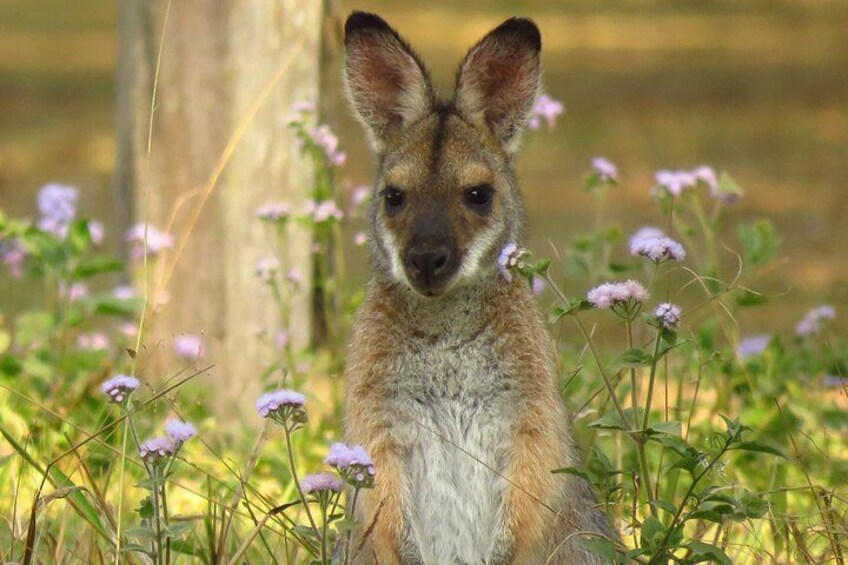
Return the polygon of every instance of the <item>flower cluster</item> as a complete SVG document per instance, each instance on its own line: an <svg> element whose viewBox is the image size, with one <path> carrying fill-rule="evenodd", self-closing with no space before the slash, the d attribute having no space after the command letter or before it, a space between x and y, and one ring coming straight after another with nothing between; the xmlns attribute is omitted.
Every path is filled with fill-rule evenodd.
<svg viewBox="0 0 848 565"><path fill-rule="evenodd" d="M533 107L527 123L528 130L539 130L543 119L550 130L555 126L558 116L562 115L564 111L564 107L562 103L545 94L541 94L536 100Z"/></svg>
<svg viewBox="0 0 848 565"><path fill-rule="evenodd" d="M525 249L521 248L514 242L510 242L502 249L497 262L501 273L506 280L511 282L513 278L513 270L520 273L525 270L527 266L523 259L529 254Z"/></svg>
<svg viewBox="0 0 848 565"><path fill-rule="evenodd" d="M312 220L317 223L325 222L332 219L339 220L343 218L343 212L333 200L326 200L325 201L315 202L310 201L306 207L306 215L311 216Z"/></svg>
<svg viewBox="0 0 848 565"><path fill-rule="evenodd" d="M373 484L375 472L375 467L371 458L363 446L351 445L339 442L332 445L324 462L336 469L346 482L357 488L370 488Z"/></svg>
<svg viewBox="0 0 848 565"><path fill-rule="evenodd" d="M653 190L660 193L664 192L672 196L680 196L685 190L694 188L700 183L704 184L710 189L711 193L714 197L719 197L719 185L716 173L710 166L701 166L691 170L679 170L675 171L667 170L660 170L655 175L656 184Z"/></svg>
<svg viewBox="0 0 848 565"><path fill-rule="evenodd" d="M802 320L797 323L795 328L796 334L800 337L806 337L820 333L824 327L827 321L835 319L836 315L835 310L832 306L827 305L823 305L809 311Z"/></svg>
<svg viewBox="0 0 848 565"><path fill-rule="evenodd" d="M619 179L618 174L618 170L615 164L608 160L602 157L594 157L591 162L591 166L593 173L601 183L614 184L618 183Z"/></svg>
<svg viewBox="0 0 848 565"><path fill-rule="evenodd" d="M306 398L303 394L286 389L282 389L263 394L256 403L256 409L261 417L270 419L286 427L295 426L307 422L307 415L305 409Z"/></svg>
<svg viewBox="0 0 848 565"><path fill-rule="evenodd" d="M772 335L762 334L749 336L742 339L737 347L736 352L737 356L743 360L757 356L763 353L770 343L772 339Z"/></svg>
<svg viewBox="0 0 848 565"><path fill-rule="evenodd" d="M51 233L60 238L64 238L67 234L69 224L74 219L78 197L78 190L74 187L57 184L48 184L39 191L38 198L38 205L41 216L38 222L38 226L41 230Z"/></svg>
<svg viewBox="0 0 848 565"><path fill-rule="evenodd" d="M679 324L681 316L681 309L676 305L669 303L662 303L654 310L654 315L661 326L668 330L674 330Z"/></svg>
<svg viewBox="0 0 848 565"><path fill-rule="evenodd" d="M654 262L659 263L668 260L682 261L686 255L684 248L679 242L667 237L644 237L642 238L632 238L630 244L630 251L632 255L644 256Z"/></svg>
<svg viewBox="0 0 848 565"><path fill-rule="evenodd" d="M192 438L197 436L197 429L193 424L172 418L166 422L165 427L166 435L152 438L139 445L139 454L143 461L150 465L155 466L166 462L177 454L183 445Z"/></svg>
<svg viewBox="0 0 848 565"><path fill-rule="evenodd" d="M256 274L260 281L265 284L270 284L278 271L279 271L281 263L277 257L266 257L258 260L256 267Z"/></svg>
<svg viewBox="0 0 848 565"><path fill-rule="evenodd" d="M134 260L139 260L143 259L145 251L145 240L148 256L154 256L174 246L174 239L171 235L156 228L146 223L138 223L129 229L125 235L125 239L130 245L130 257Z"/></svg>
<svg viewBox="0 0 848 565"><path fill-rule="evenodd" d="M118 404L122 403L141 385L137 378L123 374L119 374L114 377L107 380L101 384L101 391L108 396L111 401Z"/></svg>
<svg viewBox="0 0 848 565"><path fill-rule="evenodd" d="M26 258L26 251L22 244L16 239L8 239L0 242L0 262L5 264L12 278L17 279L23 277L23 265Z"/></svg>
<svg viewBox="0 0 848 565"><path fill-rule="evenodd" d="M197 435L197 429L193 424L172 418L166 422L165 427L166 433L178 447L183 445L187 441Z"/></svg>
<svg viewBox="0 0 848 565"><path fill-rule="evenodd" d="M633 280L629 280L621 283L605 283L598 286L588 292L587 299L592 306L598 309L612 309L620 306L624 307L628 311L646 302L649 298L649 293L641 284Z"/></svg>
<svg viewBox="0 0 848 565"><path fill-rule="evenodd" d="M184 334L174 338L173 344L175 353L180 357L187 360L195 360L203 357L203 341L201 335L191 334Z"/></svg>
<svg viewBox="0 0 848 565"><path fill-rule="evenodd" d="M111 343L108 336L103 332L94 332L81 334L77 337L77 345L81 350L100 351L109 349Z"/></svg>
<svg viewBox="0 0 848 565"><path fill-rule="evenodd" d="M289 204L285 202L271 202L258 207L255 212L256 217L264 221L277 223L286 219L291 215L291 208Z"/></svg>
<svg viewBox="0 0 848 565"><path fill-rule="evenodd" d="M322 149L330 166L340 166L344 164L346 160L346 153L340 150L337 136L332 131L328 125L323 124L309 130L308 134L313 144Z"/></svg>

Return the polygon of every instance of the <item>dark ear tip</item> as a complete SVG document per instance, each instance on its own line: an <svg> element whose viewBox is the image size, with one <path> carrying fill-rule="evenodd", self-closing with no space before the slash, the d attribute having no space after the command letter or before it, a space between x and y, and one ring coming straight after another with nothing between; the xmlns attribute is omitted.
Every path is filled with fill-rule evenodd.
<svg viewBox="0 0 848 565"><path fill-rule="evenodd" d="M492 33L506 33L516 35L526 41L537 51L541 51L541 34L536 24L531 19L519 17L514 17L507 20L495 29Z"/></svg>
<svg viewBox="0 0 848 565"><path fill-rule="evenodd" d="M354 11L349 16L345 24L345 36L347 37L355 33L366 30L384 30L391 29L389 25L381 18L375 14L359 11Z"/></svg>

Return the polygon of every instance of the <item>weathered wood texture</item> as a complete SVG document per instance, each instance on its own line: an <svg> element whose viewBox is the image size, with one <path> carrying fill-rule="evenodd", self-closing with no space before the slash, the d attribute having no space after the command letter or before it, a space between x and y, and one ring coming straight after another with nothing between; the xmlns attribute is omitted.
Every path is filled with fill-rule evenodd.
<svg viewBox="0 0 848 565"><path fill-rule="evenodd" d="M258 391L259 373L276 354L268 340L257 340L257 331L276 332L281 324L269 292L254 276L256 261L274 250L269 230L254 218L255 208L268 201L287 200L296 210L304 205L313 176L313 168L299 153L297 143L285 120L294 102L317 100L319 80L321 0L280 0L256 2L199 0L173 0L166 22L166 0L122 0L119 13L118 148L117 189L125 205L124 222L148 221L161 228L169 226L178 243L152 270L149 277L151 291L168 276L169 265L176 259L180 236L188 230L215 168L243 118L284 64L289 66L249 124L200 215L164 289L169 297L167 304L155 309L141 355L148 373L171 374L181 367L171 348L173 337L182 333L204 334L204 362L216 364L212 374L204 377L221 413L229 413L228 406L242 405ZM309 280L311 238L306 230L291 226L289 252L291 263ZM305 345L309 337L309 297L295 297L290 333L295 346ZM147 144L153 82L164 25L164 39L149 159Z"/></svg>

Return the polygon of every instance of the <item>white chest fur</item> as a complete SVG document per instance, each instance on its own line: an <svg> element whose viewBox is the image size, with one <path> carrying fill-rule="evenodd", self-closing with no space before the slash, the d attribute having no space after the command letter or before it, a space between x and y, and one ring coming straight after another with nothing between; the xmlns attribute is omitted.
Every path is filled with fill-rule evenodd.
<svg viewBox="0 0 848 565"><path fill-rule="evenodd" d="M499 475L504 469L512 434L517 395L491 349L478 342L464 346L427 349L407 353L396 378L397 401L405 418L396 428L408 480L405 486L404 507L417 547L425 564L467 563L472 564L486 563L502 529L502 505L505 482Z"/></svg>

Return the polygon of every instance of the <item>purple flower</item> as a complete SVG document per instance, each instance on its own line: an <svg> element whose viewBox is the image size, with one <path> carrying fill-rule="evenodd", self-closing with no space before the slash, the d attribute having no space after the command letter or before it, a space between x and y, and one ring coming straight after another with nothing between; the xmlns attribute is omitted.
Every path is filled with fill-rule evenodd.
<svg viewBox="0 0 848 565"><path fill-rule="evenodd" d="M305 476L300 482L303 493L316 495L317 494L334 492L337 493L341 492L343 488L342 482L336 477L327 473L317 473Z"/></svg>
<svg viewBox="0 0 848 565"><path fill-rule="evenodd" d="M629 245L631 249L640 241L644 239L652 239L665 237L664 232L658 228L646 226L637 230L629 239Z"/></svg>
<svg viewBox="0 0 848 565"><path fill-rule="evenodd" d="M309 130L308 134L313 144L322 149L328 161L331 166L339 166L344 164L346 160L346 154L339 150L339 146L338 139L327 124L323 124Z"/></svg>
<svg viewBox="0 0 848 565"><path fill-rule="evenodd" d="M303 283L303 276L300 270L296 268L290 268L286 274L286 279L294 288L298 289L302 287Z"/></svg>
<svg viewBox="0 0 848 565"><path fill-rule="evenodd" d="M165 429L168 436L179 446L197 435L197 429L193 424L172 418L167 421L165 425Z"/></svg>
<svg viewBox="0 0 848 565"><path fill-rule="evenodd" d="M359 445L349 445L340 442L332 445L327 456L324 461L327 465L334 467L346 481L358 488L370 488L373 484L373 478L375 474L375 468L372 460L365 448Z"/></svg>
<svg viewBox="0 0 848 565"><path fill-rule="evenodd" d="M684 259L686 255L684 248L681 244L667 237L660 237L658 238L644 238L636 240L632 243L630 248L631 254L644 256L652 261L659 263L668 260L675 260L680 261Z"/></svg>
<svg viewBox="0 0 848 565"><path fill-rule="evenodd" d="M90 220L87 225L90 237L93 243L98 246L102 244L104 240L105 229L102 223L98 221L94 220Z"/></svg>
<svg viewBox="0 0 848 565"><path fill-rule="evenodd" d="M295 102L292 106L292 111L296 113L310 113L316 111L316 105L314 101L301 101Z"/></svg>
<svg viewBox="0 0 848 565"><path fill-rule="evenodd" d="M654 190L660 192L664 191L672 196L679 196L687 189L696 187L698 180L693 173L686 171L680 171L660 170L655 175L656 185Z"/></svg>
<svg viewBox="0 0 848 565"><path fill-rule="evenodd" d="M6 265L12 278L18 279L23 276L23 265L26 258L26 252L22 244L16 239L9 239L4 241L0 241L0 262Z"/></svg>
<svg viewBox="0 0 848 565"><path fill-rule="evenodd" d="M67 234L68 226L75 216L78 197L78 190L74 187L57 184L49 184L40 189L38 196L38 205L41 216L38 223L38 228L51 233L58 237L64 238Z"/></svg>
<svg viewBox="0 0 848 565"><path fill-rule="evenodd" d="M138 327L135 323L131 322L125 322L120 325L119 328L120 333L127 337L133 337L137 335L138 331Z"/></svg>
<svg viewBox="0 0 848 565"><path fill-rule="evenodd" d="M324 461L325 464L332 466L338 469L346 469L354 465L359 465L369 467L373 467L373 461L363 446L359 445L351 445L341 442L337 442L332 445L327 456Z"/></svg>
<svg viewBox="0 0 848 565"><path fill-rule="evenodd" d="M81 282L74 283L69 286L62 282L59 282L59 292L61 296L65 297L72 302L76 302L88 296L88 288L86 284Z"/></svg>
<svg viewBox="0 0 848 565"><path fill-rule="evenodd" d="M772 335L762 334L755 335L746 337L741 340L736 350L736 353L739 358L743 360L759 355L768 347L772 339Z"/></svg>
<svg viewBox="0 0 848 565"><path fill-rule="evenodd" d="M353 189L351 197L351 203L354 208L358 207L364 203L368 198L371 192L371 187L364 185L359 185Z"/></svg>
<svg viewBox="0 0 848 565"><path fill-rule="evenodd" d="M123 300L129 300L135 298L135 292L132 286L128 285L119 285L113 289L112 293L114 297Z"/></svg>
<svg viewBox="0 0 848 565"><path fill-rule="evenodd" d="M173 247L174 243L174 237L146 223L137 223L126 232L125 239L131 245L130 255L133 260L142 260L144 256L145 239L148 256L154 256L166 249Z"/></svg>
<svg viewBox="0 0 848 565"><path fill-rule="evenodd" d="M561 102L553 99L545 94L540 94L536 100L533 107L527 123L528 130L538 130L541 126L543 118L550 130L556 125L557 117L563 114L564 110L564 106Z"/></svg>
<svg viewBox="0 0 848 565"><path fill-rule="evenodd" d="M158 464L176 454L179 448L170 437L156 437L143 442L139 447L139 454L142 459L149 464Z"/></svg>
<svg viewBox="0 0 848 565"><path fill-rule="evenodd" d="M600 181L606 183L618 183L618 171L616 165L610 161L602 157L594 157L591 162L591 166L594 172Z"/></svg>
<svg viewBox="0 0 848 565"><path fill-rule="evenodd" d="M117 403L121 403L134 391L139 388L140 384L138 378L123 374L119 374L114 377L109 379L101 384L101 391L109 397L112 402Z"/></svg>
<svg viewBox="0 0 848 565"><path fill-rule="evenodd" d="M280 267L280 261L275 257L266 257L259 260L256 267L256 276L265 284L270 284Z"/></svg>
<svg viewBox="0 0 848 565"><path fill-rule="evenodd" d="M79 349L94 351L107 350L110 346L110 341L107 335L102 332L94 332L92 333L82 334L77 337L77 345Z"/></svg>
<svg viewBox="0 0 848 565"><path fill-rule="evenodd" d="M680 322L681 310L678 306L670 303L662 303L655 309L654 314L656 318L662 326L663 328L671 330L676 328Z"/></svg>
<svg viewBox="0 0 848 565"><path fill-rule="evenodd" d="M358 246L364 246L367 242L368 238L366 233L359 231L354 236L354 244Z"/></svg>
<svg viewBox="0 0 848 565"><path fill-rule="evenodd" d="M178 356L188 360L192 360L201 358L203 354L203 341L201 335L191 334L184 334L174 338L174 351Z"/></svg>
<svg viewBox="0 0 848 565"><path fill-rule="evenodd" d="M632 302L638 304L643 303L649 299L649 295L646 289L640 283L631 280L621 283L605 283L598 286L588 292L587 299L595 308L602 309L607 309L622 305L628 305Z"/></svg>
<svg viewBox="0 0 848 565"><path fill-rule="evenodd" d="M271 419L282 425L288 425L289 420L294 424L300 424L306 422L307 418L305 407L306 399L304 395L294 391L286 389L282 389L263 394L256 403L257 411L261 417Z"/></svg>
<svg viewBox="0 0 848 565"><path fill-rule="evenodd" d="M797 336L806 337L820 333L824 327L827 321L835 319L836 315L834 307L827 305L823 305L810 310L803 319L797 323L795 328Z"/></svg>
<svg viewBox="0 0 848 565"><path fill-rule="evenodd" d="M527 255L527 251L523 248L519 248L515 242L509 242L502 250L499 256L497 263L503 277L508 281L512 281L512 271L517 270L519 271L526 266L522 259Z"/></svg>
<svg viewBox="0 0 848 565"><path fill-rule="evenodd" d="M339 209L335 202L331 200L325 200L327 201L315 202L308 202L306 209L306 214L312 217L314 222L319 223L327 221L331 219L339 220L343 218L343 213L341 209Z"/></svg>
<svg viewBox="0 0 848 565"><path fill-rule="evenodd" d="M532 290L533 294L538 296L546 289L547 285L546 281L539 277L534 277L532 281Z"/></svg>
<svg viewBox="0 0 848 565"><path fill-rule="evenodd" d="M291 214L291 208L289 204L285 202L271 202L263 205L257 208L255 212L256 217L262 220L270 222L278 222L288 218Z"/></svg>
<svg viewBox="0 0 848 565"><path fill-rule="evenodd" d="M701 166L694 169L691 173L695 178L697 182L701 182L709 187L712 194L716 196L719 187L718 178L713 168L708 166Z"/></svg>

